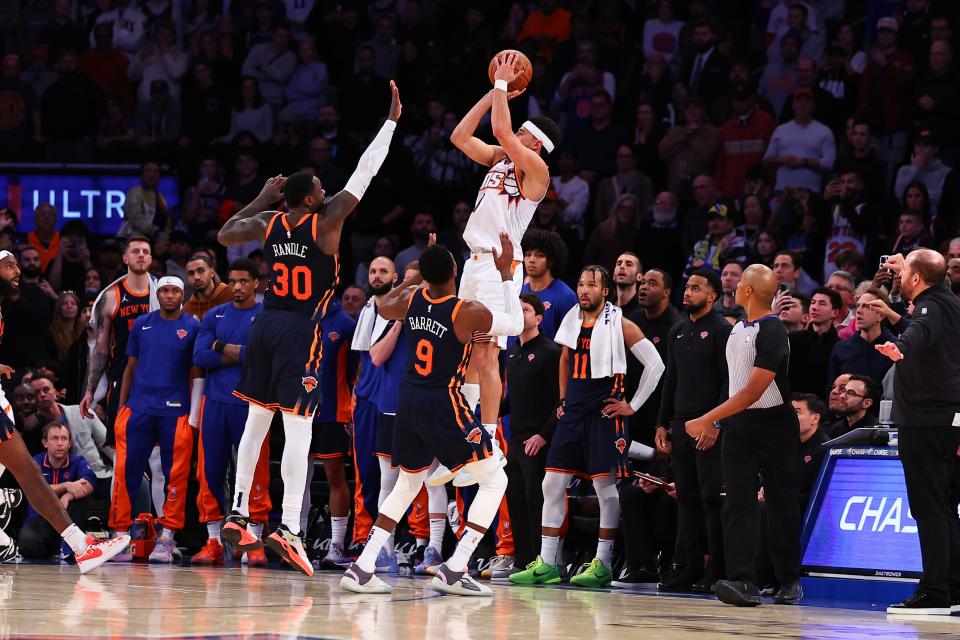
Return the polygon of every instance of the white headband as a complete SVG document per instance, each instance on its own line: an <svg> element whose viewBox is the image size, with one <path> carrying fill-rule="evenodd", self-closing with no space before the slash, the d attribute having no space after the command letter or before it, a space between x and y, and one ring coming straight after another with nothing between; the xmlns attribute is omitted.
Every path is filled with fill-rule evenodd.
<svg viewBox="0 0 960 640"><path fill-rule="evenodd" d="M16 258L13 253L7 250L3 250L1 251L0 252L0 261L1 261L7 258L12 258L12 259L16 260Z"/></svg>
<svg viewBox="0 0 960 640"><path fill-rule="evenodd" d="M554 151L554 144L546 134L542 130L529 120L526 120L521 126L542 143L543 147L550 153Z"/></svg>
<svg viewBox="0 0 960 640"><path fill-rule="evenodd" d="M182 291L184 290L184 284L181 278L174 276L165 276L160 278L157 282L157 289L161 288L165 286L172 286L178 288Z"/></svg>

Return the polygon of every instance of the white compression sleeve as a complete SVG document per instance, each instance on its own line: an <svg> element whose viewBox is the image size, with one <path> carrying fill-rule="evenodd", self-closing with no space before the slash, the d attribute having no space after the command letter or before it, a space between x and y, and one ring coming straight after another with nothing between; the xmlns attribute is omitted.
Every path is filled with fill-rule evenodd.
<svg viewBox="0 0 960 640"><path fill-rule="evenodd" d="M395 121L387 119L375 137L359 159L356 169L347 182L344 190L355 196L358 200L362 198L370 183L382 165L387 155L396 125Z"/></svg>
<svg viewBox="0 0 960 640"><path fill-rule="evenodd" d="M491 328L487 333L494 335L517 336L523 331L523 313L513 280L502 281L505 312L491 310L492 316Z"/></svg>
<svg viewBox="0 0 960 640"><path fill-rule="evenodd" d="M189 424L195 428L199 428L199 423L200 411L205 380L204 378L194 378L192 382L191 397L191 405L188 420Z"/></svg>
<svg viewBox="0 0 960 640"><path fill-rule="evenodd" d="M630 347L631 353L645 366L636 392L628 404L637 412L655 389L665 369L662 359L651 341L645 338Z"/></svg>

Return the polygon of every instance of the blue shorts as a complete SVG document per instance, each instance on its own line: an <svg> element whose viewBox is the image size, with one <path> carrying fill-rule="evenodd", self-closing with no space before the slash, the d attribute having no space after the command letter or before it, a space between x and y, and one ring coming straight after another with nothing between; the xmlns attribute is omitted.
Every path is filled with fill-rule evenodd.
<svg viewBox="0 0 960 640"><path fill-rule="evenodd" d="M597 405L595 410L565 413L558 422L546 459L546 471L567 473L591 479L607 476L613 473L620 478L628 477L629 471L627 453L630 442L625 430L623 417L606 418L600 413L602 405Z"/></svg>
<svg viewBox="0 0 960 640"><path fill-rule="evenodd" d="M289 311L266 309L255 318L249 335L241 379L233 395L268 409L275 409L303 416L313 416L321 402L319 375L322 351L320 322Z"/></svg>
<svg viewBox="0 0 960 640"><path fill-rule="evenodd" d="M322 422L314 421L310 449L310 454L312 458L326 459L341 458L349 456L351 445L351 435L348 424L333 422Z"/></svg>
<svg viewBox="0 0 960 640"><path fill-rule="evenodd" d="M377 416L376 426L375 449L375 453L378 457L391 459L393 452L393 437L395 420L396 416L392 414L379 413Z"/></svg>
<svg viewBox="0 0 960 640"><path fill-rule="evenodd" d="M443 387L423 387L402 382L399 390L397 413L394 421L392 465L409 472L416 472L428 469L435 458L451 470L455 470L470 462L477 461L491 455L492 449L489 435L469 409L460 389Z"/></svg>

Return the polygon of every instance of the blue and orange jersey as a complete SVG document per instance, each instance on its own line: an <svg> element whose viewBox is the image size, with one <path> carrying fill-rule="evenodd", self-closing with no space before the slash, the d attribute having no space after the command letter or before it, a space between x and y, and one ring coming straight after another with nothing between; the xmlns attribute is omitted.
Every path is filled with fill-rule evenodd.
<svg viewBox="0 0 960 640"><path fill-rule="evenodd" d="M150 312L150 290L139 292L130 289L124 279L114 285L115 295L115 305L112 311L110 358L106 371L109 379L117 380L121 377L126 366L127 360L126 348L135 321L141 316Z"/></svg>
<svg viewBox="0 0 960 640"><path fill-rule="evenodd" d="M315 422L332 422L347 423L352 422L351 399L351 368L350 347L357 321L340 308L336 300L328 310L321 326L323 332L322 341L322 358L320 371L321 405L315 416Z"/></svg>
<svg viewBox="0 0 960 640"><path fill-rule="evenodd" d="M396 414L397 409L397 403L400 383L404 376L404 372L406 356L406 348L407 332L404 327L400 332L394 349L389 358L380 367L380 377L377 388L372 400L380 413ZM392 328L395 322L391 320L378 336L374 336L374 344L383 338Z"/></svg>
<svg viewBox="0 0 960 640"><path fill-rule="evenodd" d="M304 215L292 228L286 214L277 211L268 224L264 246L264 259L270 268L269 285L264 295L263 304L264 308L290 311L309 318L319 319L325 315L334 296L334 290L339 282L339 255L328 256L317 245L318 214Z"/></svg>
<svg viewBox="0 0 960 640"><path fill-rule="evenodd" d="M160 416L182 416L190 412L190 370L193 363L194 344L200 327L199 321L183 313L175 320L164 320L158 310L139 317L134 323L127 345L126 356L138 358L127 405L132 409L142 413Z"/></svg>
<svg viewBox="0 0 960 640"><path fill-rule="evenodd" d="M206 370L204 389L204 397L228 404L245 405L248 403L232 394L240 381L243 364L245 360L248 337L255 317L263 307L259 303L248 309L239 309L232 302L220 305L209 310L200 323L200 328L193 349L193 364ZM222 355L211 348L215 340L230 344L239 345L240 361L237 365L221 365Z"/></svg>
<svg viewBox="0 0 960 640"><path fill-rule="evenodd" d="M57 468L53 467L48 459L48 455L45 451L32 457L40 469L46 481L49 485L86 480L91 487L96 487L97 483L96 476L89 466L85 459L81 456L68 452L64 464ZM39 515L28 501L26 520L32 520Z"/></svg>
<svg viewBox="0 0 960 640"><path fill-rule="evenodd" d="M472 352L471 343L463 344L454 332L454 321L464 301L452 295L435 299L430 297L426 288L421 288L413 294L404 320L407 337L406 367L404 377L405 381L419 386L460 388Z"/></svg>
<svg viewBox="0 0 960 640"><path fill-rule="evenodd" d="M577 340L577 348L571 351L569 363L570 377L567 384L566 396L564 404L565 413L574 412L580 409L590 410L610 397L622 395L624 386L623 375L617 374L613 376L598 378L593 378L590 357L590 344L594 325L584 322Z"/></svg>

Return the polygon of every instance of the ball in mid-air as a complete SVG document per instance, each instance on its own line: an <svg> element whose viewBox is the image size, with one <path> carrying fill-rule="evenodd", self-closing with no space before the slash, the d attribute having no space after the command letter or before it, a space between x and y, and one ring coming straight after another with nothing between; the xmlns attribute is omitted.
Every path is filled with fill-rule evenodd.
<svg viewBox="0 0 960 640"><path fill-rule="evenodd" d="M533 71L531 62L525 54L516 50L508 49L500 52L492 59L488 67L488 76L491 82L494 83L494 74L497 64L497 60L503 60L507 54L516 54L517 58L515 64L515 68L520 74L507 86L510 92L523 89L527 87L531 80Z"/></svg>

